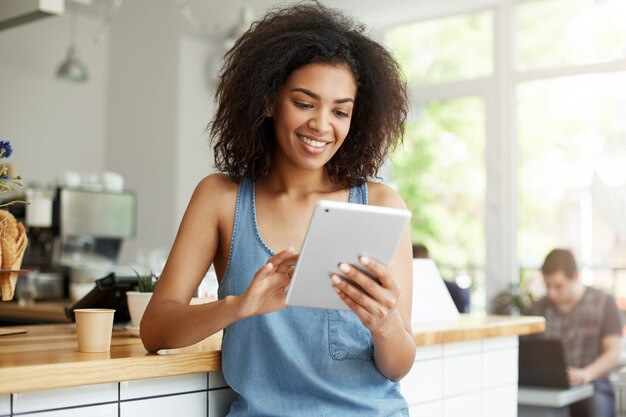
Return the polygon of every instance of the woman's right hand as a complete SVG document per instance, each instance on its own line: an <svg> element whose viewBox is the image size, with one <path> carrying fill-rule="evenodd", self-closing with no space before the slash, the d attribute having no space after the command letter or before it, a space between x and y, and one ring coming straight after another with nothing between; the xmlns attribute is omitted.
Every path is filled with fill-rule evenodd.
<svg viewBox="0 0 626 417"><path fill-rule="evenodd" d="M257 271L249 287L240 297L240 314L241 318L264 314L280 310L286 307L285 299L287 287L290 283L295 264L299 255L293 248L288 248L271 257L265 265Z"/></svg>

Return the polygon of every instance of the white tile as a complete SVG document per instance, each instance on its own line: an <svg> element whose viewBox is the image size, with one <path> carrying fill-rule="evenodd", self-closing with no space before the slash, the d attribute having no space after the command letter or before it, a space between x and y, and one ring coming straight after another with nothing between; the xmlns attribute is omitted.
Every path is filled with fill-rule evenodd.
<svg viewBox="0 0 626 417"><path fill-rule="evenodd" d="M507 350L499 350L483 352L483 388L494 388L505 385L517 384L518 378L518 349L509 349Z"/></svg>
<svg viewBox="0 0 626 417"><path fill-rule="evenodd" d="M196 374L175 376L126 381L120 382L120 399L122 400L180 393L203 390L207 390L207 373L198 373Z"/></svg>
<svg viewBox="0 0 626 417"><path fill-rule="evenodd" d="M504 387L483 391L483 401L484 417L517 417L518 408L517 401L517 384Z"/></svg>
<svg viewBox="0 0 626 417"><path fill-rule="evenodd" d="M432 360L416 362L409 373L400 381L400 390L410 406L420 403L441 399L443 395L443 359L434 359Z"/></svg>
<svg viewBox="0 0 626 417"><path fill-rule="evenodd" d="M470 353L476 353L482 351L482 340L474 340L472 341L462 342L446 344L443 344L444 356L453 356L464 355Z"/></svg>
<svg viewBox="0 0 626 417"><path fill-rule="evenodd" d="M223 417L227 415L230 409L232 402L238 397L237 393L230 389L223 389L217 390L209 391L209 417Z"/></svg>
<svg viewBox="0 0 626 417"><path fill-rule="evenodd" d="M444 397L458 395L481 390L482 380L482 354L478 353L464 356L444 357L444 375L443 379L444 387Z"/></svg>
<svg viewBox="0 0 626 417"><path fill-rule="evenodd" d="M10 410L10 395L8 394L3 394L1 395L0 396L0 416L2 416L9 415L11 411Z"/></svg>
<svg viewBox="0 0 626 417"><path fill-rule="evenodd" d="M518 336L506 336L502 337L488 338L483 340L483 350L494 350L499 349L518 348Z"/></svg>
<svg viewBox="0 0 626 417"><path fill-rule="evenodd" d="M443 401L435 401L427 403L413 406L409 407L409 417L443 417Z"/></svg>
<svg viewBox="0 0 626 417"><path fill-rule="evenodd" d="M201 393L185 394L150 399L138 400L124 401L120 403L120 417L138 417L142 416L157 417L170 417L174 416L195 417L207 417L207 392L199 392Z"/></svg>
<svg viewBox="0 0 626 417"><path fill-rule="evenodd" d="M92 417L118 417L118 404L105 404L107 405L93 406L59 410L47 412L42 412L25 414L21 414L20 417L83 417L87 416Z"/></svg>
<svg viewBox="0 0 626 417"><path fill-rule="evenodd" d="M478 393L454 397L445 399L443 403L443 417L482 417L482 393L478 392Z"/></svg>
<svg viewBox="0 0 626 417"><path fill-rule="evenodd" d="M222 371L216 371L218 372L213 372L209 373L209 389L221 388L228 387L228 385L224 378Z"/></svg>
<svg viewBox="0 0 626 417"><path fill-rule="evenodd" d="M435 345L431 346L417 347L416 349L415 362L419 361L431 359L436 358L441 358L443 355L443 345Z"/></svg>
<svg viewBox="0 0 626 417"><path fill-rule="evenodd" d="M74 387L44 390L12 394L13 396L13 412L17 413L84 405L100 403L113 402L118 401L118 388L117 383L105 383L107 384L86 385Z"/></svg>

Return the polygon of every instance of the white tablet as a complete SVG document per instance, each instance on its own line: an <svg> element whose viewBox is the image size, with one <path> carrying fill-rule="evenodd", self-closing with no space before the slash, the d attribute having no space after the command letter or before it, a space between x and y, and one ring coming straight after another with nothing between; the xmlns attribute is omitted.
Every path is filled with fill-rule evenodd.
<svg viewBox="0 0 626 417"><path fill-rule="evenodd" d="M287 305L292 306L347 310L349 308L333 290L330 277L333 272L342 275L337 267L341 261L357 266L361 265L358 258L363 255L387 264L391 263L411 216L411 212L407 210L375 206L322 200L316 204L288 291L286 299Z"/></svg>

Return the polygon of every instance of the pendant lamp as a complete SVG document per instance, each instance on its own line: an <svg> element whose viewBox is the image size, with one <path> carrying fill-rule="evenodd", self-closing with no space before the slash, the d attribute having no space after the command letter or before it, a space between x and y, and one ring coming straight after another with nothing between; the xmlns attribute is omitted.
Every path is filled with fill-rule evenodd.
<svg viewBox="0 0 626 417"><path fill-rule="evenodd" d="M83 83L88 81L89 75L86 65L81 61L78 55L78 51L75 45L75 21L74 14L70 12L70 44L68 47L66 56L59 66L56 73L57 78L79 83Z"/></svg>

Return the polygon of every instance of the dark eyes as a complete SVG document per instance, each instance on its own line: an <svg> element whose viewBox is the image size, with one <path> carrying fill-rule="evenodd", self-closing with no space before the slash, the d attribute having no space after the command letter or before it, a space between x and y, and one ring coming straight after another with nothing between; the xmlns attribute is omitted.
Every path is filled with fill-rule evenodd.
<svg viewBox="0 0 626 417"><path fill-rule="evenodd" d="M303 109L312 109L314 106L312 104L295 101L293 101L293 103L296 108ZM350 116L348 113L340 110L333 110L333 112L337 117L344 118L349 118Z"/></svg>
<svg viewBox="0 0 626 417"><path fill-rule="evenodd" d="M314 107L311 104L294 101L294 105L298 108L303 109L309 109Z"/></svg>

